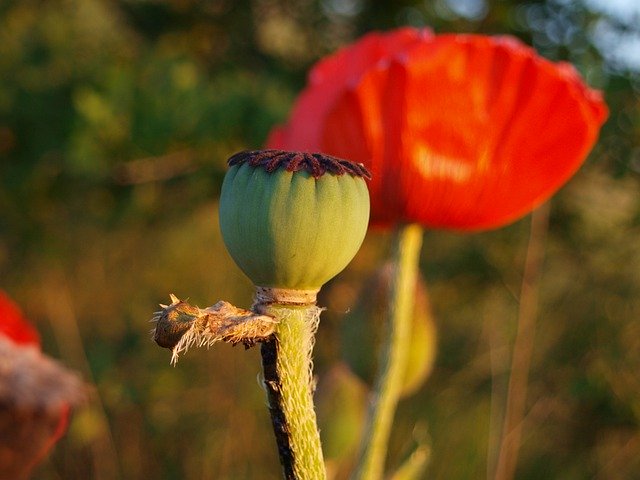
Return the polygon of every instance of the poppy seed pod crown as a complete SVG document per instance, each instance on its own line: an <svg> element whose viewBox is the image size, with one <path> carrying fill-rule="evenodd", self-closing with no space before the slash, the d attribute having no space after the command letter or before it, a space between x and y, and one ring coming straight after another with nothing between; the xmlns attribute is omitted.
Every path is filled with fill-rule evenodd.
<svg viewBox="0 0 640 480"><path fill-rule="evenodd" d="M238 265L257 287L301 290L316 290L346 267L358 250L366 233L369 217L369 196L365 180L371 176L362 165L315 153L289 152L277 150L239 152L228 160L230 168L224 179L220 200L220 225L223 238L229 252Z"/></svg>

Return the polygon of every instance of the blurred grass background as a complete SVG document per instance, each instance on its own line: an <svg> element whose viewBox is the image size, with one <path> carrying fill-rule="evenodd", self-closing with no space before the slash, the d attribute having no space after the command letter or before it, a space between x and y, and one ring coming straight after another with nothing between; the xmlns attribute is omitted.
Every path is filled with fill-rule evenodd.
<svg viewBox="0 0 640 480"><path fill-rule="evenodd" d="M439 32L511 33L553 60L571 60L593 87L604 89L612 114L588 163L552 202L523 440L516 479L639 479L640 473L640 8L635 1L565 0L532 1L446 0L424 1L320 0L3 0L0 4L0 282L43 333L45 350L79 371L95 386L94 402L76 414L67 436L37 473L36 479L277 479L280 473L264 398L257 381L260 352L222 345L207 351L192 351L173 369L167 352L150 343L148 318L170 292L204 307L222 299L248 307L253 289L224 251L217 224L217 199L227 156L241 149L260 147L273 123L284 120L312 62L368 31L406 25L429 26ZM397 465L415 437L427 438L433 450L428 479L482 479L495 468L530 220L525 219L503 230L467 236L431 231L425 241L422 262L438 330L438 352L430 381L401 403L389 456L390 466ZM316 348L319 408L331 469L344 477L363 412L365 389L340 363L340 330L364 280L387 254L389 235L372 232L352 266L322 291L321 304L326 306Z"/></svg>

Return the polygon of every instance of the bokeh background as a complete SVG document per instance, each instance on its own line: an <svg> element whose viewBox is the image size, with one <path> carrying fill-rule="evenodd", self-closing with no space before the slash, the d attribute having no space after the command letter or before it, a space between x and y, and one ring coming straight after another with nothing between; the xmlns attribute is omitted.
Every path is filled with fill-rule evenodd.
<svg viewBox="0 0 640 480"><path fill-rule="evenodd" d="M65 438L36 474L35 479L278 479L280 470L262 390L258 385L259 351L225 346L188 353L175 369L169 365L169 352L156 347L148 336L150 314L173 293L203 307L222 299L247 307L253 288L224 251L217 224L217 201L227 156L241 149L261 147L272 124L284 120L312 62L368 31L405 25L428 26L439 32L474 32L516 35L550 59L572 61L592 87L603 89L612 114L583 170L551 201L551 217L541 278L538 317L517 479L636 479L640 477L640 5L636 0L461 1L285 0L3 0L0 4L0 286L12 295L43 334L44 349L81 373L94 386L92 403L77 413ZM400 405L389 455L389 466L398 465L416 437L429 444L432 456L427 479L475 479L493 475L498 448L530 221L526 218L505 229L474 235L428 232L421 259L438 334L438 350L430 379ZM319 409L331 470L344 479L362 419L366 387L341 364L341 332L364 280L388 254L390 234L372 231L354 263L325 289L320 301L326 308L317 340L315 365L319 380Z"/></svg>

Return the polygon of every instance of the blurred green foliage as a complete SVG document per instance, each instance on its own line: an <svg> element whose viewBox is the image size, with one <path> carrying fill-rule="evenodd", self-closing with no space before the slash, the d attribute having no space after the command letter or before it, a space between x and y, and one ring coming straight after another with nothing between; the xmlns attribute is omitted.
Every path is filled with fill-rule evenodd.
<svg viewBox="0 0 640 480"><path fill-rule="evenodd" d="M18 301L43 333L46 350L80 371L95 385L94 401L76 415L68 435L35 476L39 479L277 479L280 471L263 395L255 379L260 367L258 351L227 347L190 352L175 369L168 365L169 355L149 342L147 321L157 302L166 302L170 291L204 307L222 298L240 305L249 305L253 289L224 252L217 225L217 200L226 158L237 150L261 146L272 124L284 119L314 60L368 31L410 24L446 31L517 35L551 59L572 61L592 86L603 89L612 114L588 163L553 201L518 479L634 479L640 470L640 66L638 61L640 13L632 0L627 15L598 0L499 1L321 0L5 0L0 3L0 285ZM432 231L425 240L422 263L438 328L439 353L429 382L400 405L388 462L398 465L416 436L430 438L432 455L427 478L481 479L494 469L528 232L528 219L498 231L466 236ZM315 349L319 391L321 423L327 426L327 453L354 448L354 430L361 422L365 387L340 366L340 331L362 283L387 254L388 234L372 232L352 266L324 290L321 302L326 308ZM331 466L342 479L352 455Z"/></svg>

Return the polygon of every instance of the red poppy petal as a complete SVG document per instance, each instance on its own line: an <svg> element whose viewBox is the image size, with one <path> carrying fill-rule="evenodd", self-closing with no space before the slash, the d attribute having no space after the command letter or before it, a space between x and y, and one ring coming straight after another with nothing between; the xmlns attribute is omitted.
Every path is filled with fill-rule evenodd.
<svg viewBox="0 0 640 480"><path fill-rule="evenodd" d="M397 221L418 221L428 226L461 229L493 228L518 218L548 198L578 169L596 140L599 128L608 111L598 95L584 87L574 71L539 58L532 50L510 38L448 35L414 45L383 71L379 68L366 73L356 87L340 97L326 119L324 139L328 152L365 162L375 174L371 186L373 223L383 224L393 217ZM358 124L359 134L350 133L349 124Z"/></svg>
<svg viewBox="0 0 640 480"><path fill-rule="evenodd" d="M341 49L334 54L318 62L311 70L309 76L309 85L313 86L330 84L342 88L350 83L359 79L363 73L376 66L379 61L393 57L396 53L404 51L409 46L433 37L433 33L428 29L418 30L406 27L385 33L373 32L362 37L357 43Z"/></svg>
<svg viewBox="0 0 640 480"><path fill-rule="evenodd" d="M40 337L36 330L25 318L17 305L0 289L0 334L4 335L12 340L15 344L31 344L40 345Z"/></svg>
<svg viewBox="0 0 640 480"><path fill-rule="evenodd" d="M415 53L407 64L410 74L408 97L420 112L430 112L425 115L407 115L410 122L405 128L413 133L414 142L403 153L423 175L424 183L416 182L410 190L414 195L408 206L410 216L431 226L465 229L489 228L499 226L524 214L546 199L576 171L596 139L597 128L589 128L594 119L584 117L584 99L575 97L572 83L552 64L536 57L531 50L513 41L494 40L469 36L465 37L443 37L437 40L438 55L434 55L433 48ZM486 68L487 59L491 59L491 68ZM447 198L446 205L439 200Z"/></svg>
<svg viewBox="0 0 640 480"><path fill-rule="evenodd" d="M372 176L369 185L371 204L371 210L378 213L373 222L380 224L393 223L399 211L399 206L390 204L399 200L396 196L385 198L383 187L392 182L389 176L393 172L387 172L387 165L383 162L384 152L391 133L386 128L387 120L382 109L384 103L378 97L382 95L388 82L388 68L372 70L357 87L347 90L336 105L328 114L324 123L322 150L336 156L367 164Z"/></svg>

